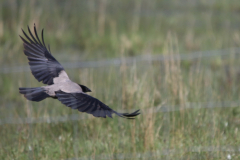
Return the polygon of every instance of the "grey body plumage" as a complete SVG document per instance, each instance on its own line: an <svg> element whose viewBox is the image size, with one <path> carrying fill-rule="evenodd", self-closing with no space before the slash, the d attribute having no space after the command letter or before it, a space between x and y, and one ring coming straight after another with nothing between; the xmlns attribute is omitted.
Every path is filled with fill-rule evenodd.
<svg viewBox="0 0 240 160"><path fill-rule="evenodd" d="M85 112L91 114L96 117L102 117L106 118L106 116L111 117L113 113L114 113L121 117L131 119L135 118L136 116L140 114L138 110L130 114L126 113L119 113L113 110L103 103L97 99L85 93L88 92L92 92L89 88L83 85L71 81L61 64L53 57L50 51L50 46L47 50L44 40L43 35L43 29L42 32L42 39L40 40L37 33L35 25L34 24L34 29L35 37L32 33L28 27L29 36L22 30L27 40L26 40L20 36L23 41L24 48L24 52L27 57L29 61L30 68L35 78L40 82L48 85L34 88L19 88L19 92L25 96L29 100L37 102L49 97L57 99L67 106L73 109L77 109L81 112Z"/></svg>

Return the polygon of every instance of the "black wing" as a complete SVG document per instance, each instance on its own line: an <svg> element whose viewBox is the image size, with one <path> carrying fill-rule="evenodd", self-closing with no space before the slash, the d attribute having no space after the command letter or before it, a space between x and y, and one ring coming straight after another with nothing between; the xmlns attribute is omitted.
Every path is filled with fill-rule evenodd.
<svg viewBox="0 0 240 160"><path fill-rule="evenodd" d="M106 118L106 116L111 117L112 119L112 114L114 113L121 117L131 119L135 118L135 116L140 115L139 110L136 111L130 114L126 113L119 113L113 110L103 103L97 99L86 94L82 93L66 93L62 91L57 91L56 93L55 91L57 99L67 106L73 109L77 109L81 112L85 112L91 114L96 117L102 117Z"/></svg>
<svg viewBox="0 0 240 160"><path fill-rule="evenodd" d="M44 42L43 33L43 29L42 32L42 42L39 38L37 33L35 24L34 23L34 28L35 38L28 27L28 30L30 37L22 30L27 40L26 40L20 36L21 39L23 40L24 50L25 55L28 57L29 63L32 73L36 79L40 82L41 81L45 84L49 85L53 84L53 78L58 77L59 73L64 69L60 63L51 55L50 51L50 47L49 46L49 51L46 47Z"/></svg>

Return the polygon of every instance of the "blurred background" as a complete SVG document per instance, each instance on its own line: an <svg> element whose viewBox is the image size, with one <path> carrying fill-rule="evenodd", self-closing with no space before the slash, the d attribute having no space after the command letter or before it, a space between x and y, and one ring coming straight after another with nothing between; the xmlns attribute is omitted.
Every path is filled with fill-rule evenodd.
<svg viewBox="0 0 240 160"><path fill-rule="evenodd" d="M43 1L12 0L6 1L0 0L0 138L0 159L52 159L72 160L83 159L223 159L240 159L240 107L240 64L240 0L123 0L119 1L99 0L66 1L62 0ZM72 80L89 87L93 92L89 93L119 112L130 112L141 108L141 114L134 120L127 120L116 116L112 118L96 118L91 115L73 110L63 105L58 100L48 99L38 103L27 101L18 91L18 87L36 87L44 85L36 80L30 72L27 59L23 52L23 44L19 37L23 35L20 28L27 30L28 24L32 31L35 22L39 34L44 27L45 44L50 44L52 54L63 66Z"/></svg>

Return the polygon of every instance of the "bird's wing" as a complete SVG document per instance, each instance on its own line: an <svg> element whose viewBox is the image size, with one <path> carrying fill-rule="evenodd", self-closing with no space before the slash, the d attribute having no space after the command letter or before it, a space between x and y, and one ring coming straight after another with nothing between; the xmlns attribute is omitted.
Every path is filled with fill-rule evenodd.
<svg viewBox="0 0 240 160"><path fill-rule="evenodd" d="M29 36L22 30L27 40L26 40L20 36L21 39L23 40L24 50L25 55L28 57L30 68L34 76L39 82L41 81L45 84L46 84L50 85L54 83L53 80L56 77L58 77L60 72L64 70L64 69L60 63L51 55L50 51L50 47L46 48L44 41L43 34L43 29L42 32L42 42L39 38L37 33L35 24L34 23L34 28L35 38L28 27Z"/></svg>
<svg viewBox="0 0 240 160"><path fill-rule="evenodd" d="M129 119L133 119L136 116L140 114L138 110L134 112L129 114L127 113L119 113L113 110L103 103L97 99L91 96L84 93L66 93L62 91L57 91L56 93L55 91L57 99L67 106L73 109L77 109L81 112L85 112L91 114L96 117L102 117L106 118L106 116L111 117L112 119L112 114L114 113L121 117Z"/></svg>

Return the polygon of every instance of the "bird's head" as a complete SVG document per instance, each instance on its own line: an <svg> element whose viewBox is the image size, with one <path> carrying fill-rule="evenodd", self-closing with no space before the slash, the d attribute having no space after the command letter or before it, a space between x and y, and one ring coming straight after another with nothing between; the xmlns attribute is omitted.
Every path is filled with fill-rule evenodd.
<svg viewBox="0 0 240 160"><path fill-rule="evenodd" d="M91 91L90 89L83 85L79 85L81 84L78 85L83 89L81 90L85 93L88 92L92 92Z"/></svg>

